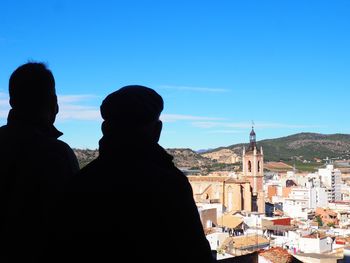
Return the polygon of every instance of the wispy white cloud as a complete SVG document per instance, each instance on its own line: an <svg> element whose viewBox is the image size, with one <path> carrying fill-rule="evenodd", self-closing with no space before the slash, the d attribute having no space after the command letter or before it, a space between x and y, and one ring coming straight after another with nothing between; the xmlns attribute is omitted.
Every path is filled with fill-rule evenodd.
<svg viewBox="0 0 350 263"><path fill-rule="evenodd" d="M57 121L68 120L93 120L100 121L101 119L98 107L90 106L83 105L82 103L86 104L98 96L87 94L81 94L77 95L58 95L59 112L57 116ZM5 92L0 92L0 118L3 119L7 117L10 107L8 101L8 94L4 93Z"/></svg>
<svg viewBox="0 0 350 263"><path fill-rule="evenodd" d="M167 122L186 121L203 121L218 120L222 120L222 118L205 117L201 116L186 115L174 114L162 114L160 117L160 118L163 122Z"/></svg>
<svg viewBox="0 0 350 263"><path fill-rule="evenodd" d="M200 128L208 129L213 128L230 128L243 129L247 129L252 127L252 124L247 122L246 123L242 122L225 122L205 121L196 121L191 124L194 126ZM258 122L254 124L255 129L256 128L263 129L272 129L283 128L292 129L311 128L318 128L322 126L316 125L293 124L279 123Z"/></svg>
<svg viewBox="0 0 350 263"><path fill-rule="evenodd" d="M58 96L59 106L60 106L60 110L57 116L57 121L64 120L84 120L101 121L100 113L98 107L82 105L81 103L97 98L97 96L89 94L81 94L77 95L62 95Z"/></svg>
<svg viewBox="0 0 350 263"><path fill-rule="evenodd" d="M99 107L93 106L88 105L90 101L96 99L97 96L89 94L80 94L76 95L58 95L59 110L57 117L57 121L76 120L97 121L101 121L102 119L100 115ZM174 114L161 114L161 120L165 122L188 121L192 122L195 121L216 121L223 120L225 119L219 118L208 117L188 115ZM0 117L3 118L7 116L9 108L8 103L8 96L4 93L0 93Z"/></svg>
<svg viewBox="0 0 350 263"><path fill-rule="evenodd" d="M98 96L89 94L81 94L79 95L58 95L58 100L60 104L63 104L77 102L90 100L95 98L99 98Z"/></svg>
<svg viewBox="0 0 350 263"><path fill-rule="evenodd" d="M225 122L207 121L195 121L197 122L193 122L192 125L199 128L203 128L207 129L212 128L240 128L244 129L245 128L251 127L251 125L248 126L246 123L237 123Z"/></svg>
<svg viewBox="0 0 350 263"><path fill-rule="evenodd" d="M98 121L102 120L98 109L91 108L87 107L82 107L80 106L75 109L72 107L68 109L69 108L61 107L63 108L59 113L57 116L57 120L87 120Z"/></svg>
<svg viewBox="0 0 350 263"><path fill-rule="evenodd" d="M242 131L236 130L211 130L206 133L217 134L233 134L242 133L245 131L241 130Z"/></svg>
<svg viewBox="0 0 350 263"><path fill-rule="evenodd" d="M311 128L320 128L324 126L319 125L315 125L299 124L295 124L277 123L257 123L253 126L259 128L281 128L294 129Z"/></svg>
<svg viewBox="0 0 350 263"><path fill-rule="evenodd" d="M9 108L8 95L6 93L2 92L0 92L0 118L2 119L7 117Z"/></svg>
<svg viewBox="0 0 350 263"><path fill-rule="evenodd" d="M186 86L181 86L165 85L161 85L160 88L163 89L169 89L183 91L203 92L218 93L222 93L231 91L229 89L219 88L198 87Z"/></svg>
<svg viewBox="0 0 350 263"><path fill-rule="evenodd" d="M2 99L0 96L0 108L3 107L9 107L9 104L8 99Z"/></svg>

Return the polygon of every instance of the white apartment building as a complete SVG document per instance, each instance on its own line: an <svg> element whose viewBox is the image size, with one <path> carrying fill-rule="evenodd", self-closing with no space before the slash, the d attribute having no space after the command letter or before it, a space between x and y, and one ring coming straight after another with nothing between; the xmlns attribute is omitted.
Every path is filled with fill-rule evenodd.
<svg viewBox="0 0 350 263"><path fill-rule="evenodd" d="M318 253L316 254L330 252L332 251L332 246L333 242L331 238L329 237L318 237L306 236L304 237L300 237L299 240L299 251L305 253Z"/></svg>
<svg viewBox="0 0 350 263"><path fill-rule="evenodd" d="M332 251L333 239L323 234L313 233L311 229L309 229L305 231L304 230L290 231L288 232L289 246L290 249L294 249L296 252L311 253L317 253L317 254L330 252Z"/></svg>
<svg viewBox="0 0 350 263"><path fill-rule="evenodd" d="M328 201L331 202L337 201L341 201L341 186L342 182L341 177L341 171L338 169L334 169L334 165L327 165L326 168L319 169L318 172L319 175L322 183L326 186L328 193Z"/></svg>
<svg viewBox="0 0 350 263"><path fill-rule="evenodd" d="M283 206L285 211L285 207L290 206L292 208L296 206L300 206L301 208L305 208L314 209L317 207L325 207L328 205L327 192L325 188L308 186L310 187L294 187L291 189L291 193L289 194L289 198L285 198Z"/></svg>

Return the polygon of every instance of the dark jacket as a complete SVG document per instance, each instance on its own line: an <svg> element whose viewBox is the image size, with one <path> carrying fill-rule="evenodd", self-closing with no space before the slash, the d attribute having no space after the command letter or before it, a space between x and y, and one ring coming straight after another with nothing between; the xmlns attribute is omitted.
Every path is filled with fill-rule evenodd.
<svg viewBox="0 0 350 263"><path fill-rule="evenodd" d="M72 191L76 200L70 212L74 219L71 245L78 259L83 255L90 259L102 262L213 262L209 244L205 236L193 195L191 186L184 174L174 166L171 156L158 144L146 143L136 139L121 141L103 138L100 142L99 157L83 168L78 175ZM120 261L122 257L125 261Z"/></svg>
<svg viewBox="0 0 350 263"><path fill-rule="evenodd" d="M62 197L63 189L66 180L79 170L78 162L71 148L65 143L57 139L62 134L55 127L38 124L32 124L26 121L17 119L12 112L10 112L7 125L0 127L0 228L0 237L1 241L0 252L0 262L17 262L21 260L25 262L37 262L42 258L46 250L49 240L54 240L59 228L59 223L56 219L56 202Z"/></svg>

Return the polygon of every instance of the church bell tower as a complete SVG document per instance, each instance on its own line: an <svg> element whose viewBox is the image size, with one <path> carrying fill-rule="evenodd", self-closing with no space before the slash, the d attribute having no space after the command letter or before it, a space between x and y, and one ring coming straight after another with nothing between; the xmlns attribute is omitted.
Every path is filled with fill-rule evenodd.
<svg viewBox="0 0 350 263"><path fill-rule="evenodd" d="M250 183L252 190L252 211L263 213L265 213L265 204L263 186L263 175L264 177L263 171L264 167L263 158L263 151L262 147L258 148L256 142L256 134L254 130L254 126L253 125L251 130L249 138L250 138L250 143L247 149L243 148L242 164L243 166L243 174L244 178L248 179Z"/></svg>

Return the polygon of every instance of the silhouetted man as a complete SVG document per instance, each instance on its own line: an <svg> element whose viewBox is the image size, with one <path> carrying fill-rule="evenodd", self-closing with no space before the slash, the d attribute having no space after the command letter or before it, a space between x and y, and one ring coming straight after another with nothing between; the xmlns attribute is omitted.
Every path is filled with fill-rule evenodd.
<svg viewBox="0 0 350 263"><path fill-rule="evenodd" d="M173 157L166 152L158 143L163 123L158 119L163 108L163 98L152 89L142 86L126 86L112 93L105 98L100 109L103 120L102 127L103 136L99 142L99 157L90 163L81 170L74 185L76 200L70 213L75 219L71 244L75 252L77 260L83 257L101 262L213 262L209 244L205 236L196 205L193 198L192 188L185 175L175 167L172 161Z"/></svg>
<svg viewBox="0 0 350 263"><path fill-rule="evenodd" d="M60 224L56 219L55 209L56 203L61 197L66 180L79 170L78 162L71 148L65 143L57 139L62 134L53 126L58 109L54 78L50 70L42 63L27 63L17 68L12 74L9 81L10 109L8 116L7 125L0 127L0 237L1 241L0 250L0 262L34 262L43 261L50 262L46 255L48 242L56 240L56 233L59 232Z"/></svg>

